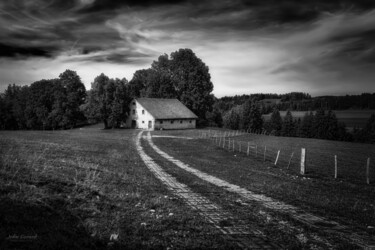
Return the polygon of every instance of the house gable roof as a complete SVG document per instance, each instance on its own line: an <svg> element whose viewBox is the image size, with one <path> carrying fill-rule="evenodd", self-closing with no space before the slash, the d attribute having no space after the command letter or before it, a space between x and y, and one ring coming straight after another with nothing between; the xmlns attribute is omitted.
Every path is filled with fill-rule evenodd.
<svg viewBox="0 0 375 250"><path fill-rule="evenodd" d="M136 98L135 100L143 107L156 119L197 119L198 117L189 109L178 100L176 99L169 99L149 98Z"/></svg>

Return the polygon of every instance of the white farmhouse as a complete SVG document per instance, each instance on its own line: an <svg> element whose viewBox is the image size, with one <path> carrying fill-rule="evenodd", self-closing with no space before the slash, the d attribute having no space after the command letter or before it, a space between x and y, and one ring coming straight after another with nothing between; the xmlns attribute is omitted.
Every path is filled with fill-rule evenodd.
<svg viewBox="0 0 375 250"><path fill-rule="evenodd" d="M130 113L126 121L126 127L131 128L138 128L154 130L161 129L188 129L196 127L196 121L198 117L190 110L177 99L170 99L148 98L137 98L132 100L129 107Z"/></svg>

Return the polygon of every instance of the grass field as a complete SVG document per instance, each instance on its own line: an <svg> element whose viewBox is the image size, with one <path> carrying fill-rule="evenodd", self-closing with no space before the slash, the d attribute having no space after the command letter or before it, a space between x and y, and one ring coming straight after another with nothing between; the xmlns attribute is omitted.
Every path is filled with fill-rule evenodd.
<svg viewBox="0 0 375 250"><path fill-rule="evenodd" d="M149 170L139 156L134 142L140 130L101 130L100 125L66 131L0 131L0 249L57 249L109 249L238 249L236 242L221 234L208 222L167 189ZM329 178L301 177L293 173L293 168L276 167L269 161L263 162L262 157L229 151L217 146L213 140L199 138L200 130L152 131L154 143L171 155L195 168L260 194L264 194L314 213L348 224L371 235L375 235L370 226L375 225L375 208L373 202L375 187L361 182L336 181ZM238 196L222 190L176 167L159 156L143 139L143 148L164 170L175 178L233 215L233 221L223 221L223 225L238 222L260 231L263 236L285 249L326 249L328 245L338 249L356 248L349 242L335 235L327 234L313 228L302 226L280 213L269 211L256 204L244 204ZM374 150L367 145L341 143L310 140L312 145L327 152L337 148L350 158L362 152L363 157ZM268 144L285 149L298 149L301 144L296 144L295 138L269 137L264 138L257 135L242 135L233 137L240 140ZM193 139L184 139L162 136L179 136Z"/></svg>
<svg viewBox="0 0 375 250"><path fill-rule="evenodd" d="M96 126L77 130L49 132L33 131L0 131L0 138L0 249L98 249L115 248L140 249L151 248L156 249L177 248L206 248L233 249L236 245L218 236L208 224L182 203L171 195L148 170L140 159L135 148L134 141L137 130L102 130Z"/></svg>
<svg viewBox="0 0 375 250"><path fill-rule="evenodd" d="M370 157L370 180L375 183L375 169L374 165L375 155L375 145L371 144L366 144L334 141L315 139L288 137L279 137L245 133L238 135L235 131L217 130L211 130L212 140L218 145L218 139L215 140L215 136L221 136L226 133L225 149L227 150L230 142L230 150L233 151L233 140L235 143L234 151L238 152L240 147L242 152L246 153L248 144L250 145L249 155L259 159L271 162L275 162L279 150L280 153L277 166L283 169L288 169L289 173L298 174L300 171L301 148L306 148L306 162L308 175L318 178L333 178L335 169L335 155L336 155L338 171L338 180L344 180L360 183L364 183L367 181L366 172L367 161ZM231 133L229 137L227 133Z"/></svg>
<svg viewBox="0 0 375 250"><path fill-rule="evenodd" d="M372 114L375 114L375 110L334 110L334 112L339 122L341 122L345 123L348 129L352 129L355 127L359 128L363 128ZM297 119L300 118L302 119L307 112L308 111L291 111L293 117ZM265 120L269 120L271 116L271 114L263 115L265 119ZM282 117L286 116L286 111L280 111L281 118Z"/></svg>

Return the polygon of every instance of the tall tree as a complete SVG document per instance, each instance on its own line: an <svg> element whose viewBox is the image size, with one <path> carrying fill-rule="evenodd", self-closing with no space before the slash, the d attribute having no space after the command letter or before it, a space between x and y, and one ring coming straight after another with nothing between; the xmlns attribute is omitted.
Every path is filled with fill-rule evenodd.
<svg viewBox="0 0 375 250"><path fill-rule="evenodd" d="M248 130L250 126L251 120L251 114L252 102L250 98L241 106L240 115L240 119L239 128L241 129Z"/></svg>
<svg viewBox="0 0 375 250"><path fill-rule="evenodd" d="M315 115L314 122L314 127L313 125L314 131L313 129L314 134L314 138L323 139L325 138L325 134L327 130L327 125L325 115L326 117L325 111L323 108L319 108L321 109L317 110Z"/></svg>
<svg viewBox="0 0 375 250"><path fill-rule="evenodd" d="M204 120L206 112L212 110L213 100L211 93L213 89L213 83L212 85L209 69L201 59L197 57L191 49L181 49L171 54L170 65L171 72L178 98L178 99L194 112L201 120Z"/></svg>
<svg viewBox="0 0 375 250"><path fill-rule="evenodd" d="M164 74L168 76L170 76L172 75L171 62L168 55L166 54L159 56L157 61L153 61L151 68L156 71Z"/></svg>
<svg viewBox="0 0 375 250"><path fill-rule="evenodd" d="M107 95L107 86L109 85L110 81L109 77L102 73L94 79L94 82L92 83L91 90L91 95L92 95L89 99L89 101L93 101L88 105L92 107L88 109L93 112L99 112L97 113L93 113L89 114L89 116L94 117L100 117L100 120L104 123L104 127L105 129L109 128L108 119L110 111L110 107L108 105L110 96Z"/></svg>
<svg viewBox="0 0 375 250"><path fill-rule="evenodd" d="M10 85L9 84L3 96L3 108L2 106L3 112L3 127L6 129L19 129L17 121L14 107L15 107L18 101L19 92L21 91L21 87L14 84Z"/></svg>
<svg viewBox="0 0 375 250"><path fill-rule="evenodd" d="M102 73L101 75L97 76L92 84L92 89L90 90L85 109L86 116L91 120L101 120L104 124L104 128L115 128L120 126L122 121L123 122L127 119L128 105L130 102L130 98L128 94L127 85L127 79L118 80L120 79L110 79Z"/></svg>
<svg viewBox="0 0 375 250"><path fill-rule="evenodd" d="M296 124L290 110L288 110L285 117L284 118L282 125L281 135L284 136L291 137L295 137L297 131Z"/></svg>
<svg viewBox="0 0 375 250"><path fill-rule="evenodd" d="M81 112L80 107L85 101L86 95L86 91L85 87L80 78L75 71L67 70L62 73L59 76L60 83L65 90L66 99L65 114L66 118L65 118L68 122L69 126L72 127L76 125L78 121L84 119L83 113Z"/></svg>
<svg viewBox="0 0 375 250"><path fill-rule="evenodd" d="M314 129L314 116L313 112L306 112L301 122L299 129L299 136L301 137L308 138L312 138L315 136Z"/></svg>
<svg viewBox="0 0 375 250"><path fill-rule="evenodd" d="M209 110L206 114L207 124L209 126L218 127L222 127L223 125L223 118L219 109L215 108L212 108L214 109L210 112Z"/></svg>
<svg viewBox="0 0 375 250"><path fill-rule="evenodd" d="M224 127L235 130L239 129L240 118L239 111L238 107L234 107L224 115L223 120Z"/></svg>
<svg viewBox="0 0 375 250"><path fill-rule="evenodd" d="M151 73L151 69L141 69L143 70L138 70L134 73L133 77L129 83L128 90L130 96L134 98L141 97L141 93L144 93L146 90L147 85L149 76ZM147 96L142 96L145 97Z"/></svg>
<svg viewBox="0 0 375 250"><path fill-rule="evenodd" d="M269 124L269 128L273 135L279 136L281 132L282 126L282 119L279 110L275 108L272 113L270 119Z"/></svg>
<svg viewBox="0 0 375 250"><path fill-rule="evenodd" d="M126 88L127 81L125 78L121 80L119 79L112 80L114 79L110 79L110 82L113 82L114 86L114 91L113 89L111 93L106 93L113 96L113 98L111 98L111 103L109 103L110 107L110 113L108 119L109 126L113 128L117 128L121 126L121 123L126 121L127 116L129 109L130 98L128 95L127 86Z"/></svg>
<svg viewBox="0 0 375 250"><path fill-rule="evenodd" d="M328 111L326 115L326 127L327 129L325 134L324 139L333 140L337 140L339 136L338 131L339 130L338 121L335 114L332 110L328 110Z"/></svg>
<svg viewBox="0 0 375 250"><path fill-rule="evenodd" d="M29 93L28 104L26 110L25 110L27 118L27 127L34 129L51 129L52 125L50 122L49 115L52 111L54 102L54 94L55 86L59 84L57 80L54 79L50 80L43 80L45 79L32 83L29 88Z"/></svg>
<svg viewBox="0 0 375 250"><path fill-rule="evenodd" d="M365 132L367 136L367 142L374 143L375 143L375 114L372 114L368 121L367 122L365 128Z"/></svg>
<svg viewBox="0 0 375 250"><path fill-rule="evenodd" d="M154 70L150 70L148 73L145 84L146 86L147 87L140 91L140 96L152 98L177 98L177 94L174 88L174 86L172 78L166 74L162 72Z"/></svg>
<svg viewBox="0 0 375 250"><path fill-rule="evenodd" d="M243 129L247 130L256 131L261 131L263 127L263 121L259 106L258 105L255 101L248 100L246 105L245 103L245 107L243 110L243 125L244 123Z"/></svg>
<svg viewBox="0 0 375 250"><path fill-rule="evenodd" d="M73 116L68 113L67 110L67 105L68 101L67 99L66 90L62 84L57 80L59 83L54 86L53 97L54 95L54 101L53 105L52 110L49 114L49 118L52 128L52 129L63 128L67 128L72 126L71 123L75 123L70 121L70 120Z"/></svg>

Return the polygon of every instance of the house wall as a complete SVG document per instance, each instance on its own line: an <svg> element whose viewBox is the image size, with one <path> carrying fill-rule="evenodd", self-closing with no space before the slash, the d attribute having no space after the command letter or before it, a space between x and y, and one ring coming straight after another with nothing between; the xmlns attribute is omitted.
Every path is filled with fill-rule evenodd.
<svg viewBox="0 0 375 250"><path fill-rule="evenodd" d="M134 99L130 104L129 108L130 114L126 121L125 127L132 128L132 120L136 120L136 124L135 128L148 129L148 124L151 120L151 129L191 129L196 128L196 119L181 119L173 120L169 119L161 120L157 120L146 110L142 107L143 106ZM159 122L163 121L163 123Z"/></svg>
<svg viewBox="0 0 375 250"><path fill-rule="evenodd" d="M151 122L151 129L153 129L155 122L155 120L153 116L146 110L136 101L132 101L129 106L130 114L126 122L126 127L131 128L132 126L132 120L136 120L136 128L148 129L148 124L150 120ZM134 103L136 104L134 106L133 102Z"/></svg>
<svg viewBox="0 0 375 250"><path fill-rule="evenodd" d="M155 120L155 129L191 129L196 128L196 119L184 119L170 120L165 119L161 120Z"/></svg>

